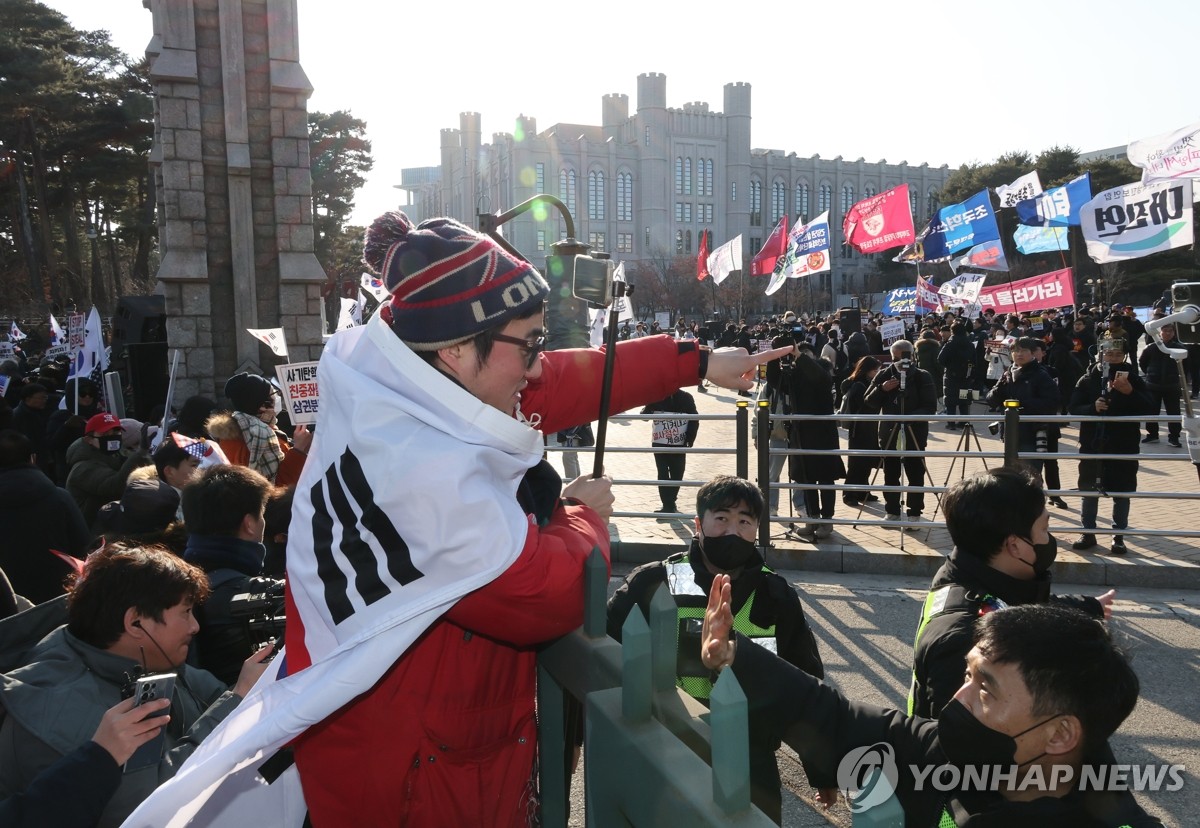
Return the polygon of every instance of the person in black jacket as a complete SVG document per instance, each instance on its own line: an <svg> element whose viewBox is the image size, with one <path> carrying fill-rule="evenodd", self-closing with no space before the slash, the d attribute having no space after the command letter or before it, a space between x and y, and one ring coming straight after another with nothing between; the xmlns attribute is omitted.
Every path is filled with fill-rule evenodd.
<svg viewBox="0 0 1200 828"><path fill-rule="evenodd" d="M976 386L973 380L976 358L976 347L968 337L968 328L966 322L958 321L952 325L950 338L941 348L937 356L937 362L943 368L945 408L945 414L952 416L957 414L966 415L970 413L971 400L968 394L964 399L964 392L968 392ZM962 428L965 422L947 422L947 428L953 430Z"/></svg>
<svg viewBox="0 0 1200 828"><path fill-rule="evenodd" d="M923 606L914 645L912 680L908 701L908 714L935 718L961 685L964 660L971 646L973 621L990 610L1026 604L1053 602L1077 608L1099 619L1110 616L1115 589L1097 597L1051 596L1051 569L1057 554L1057 543L1048 530L1049 519L1044 491L1036 479L1024 468L999 467L958 482L943 497L942 506L954 549L935 575Z"/></svg>
<svg viewBox="0 0 1200 828"><path fill-rule="evenodd" d="M250 628L249 619L235 615L231 607L231 600L239 594L272 595L282 596L282 582L262 576L266 550L262 542L265 529L264 512L271 486L264 476L244 466L220 465L211 467L183 490L182 505L188 537L184 560L206 571L212 594L195 612L200 628L195 641L195 662L228 684L235 681L244 661L270 633Z"/></svg>
<svg viewBox="0 0 1200 828"><path fill-rule="evenodd" d="M57 487L32 461L33 446L29 438L14 429L0 431L0 524L5 527L4 543L0 543L0 568L6 572L16 592L36 605L64 594L66 578L73 573L72 566L53 552L81 560L86 556L92 537L84 518L73 498L64 490Z"/></svg>
<svg viewBox="0 0 1200 828"><path fill-rule="evenodd" d="M1127 340L1106 335L1099 344L1100 361L1081 377L1072 395L1070 413L1077 415L1143 416L1152 413L1152 402L1144 381L1133 364L1127 361ZM1137 422L1085 422L1080 425L1079 444L1081 454L1140 454L1139 429ZM1087 492L1131 492L1137 489L1138 460L1102 460L1084 458L1079 463L1079 490ZM1082 498L1081 521L1085 531L1071 547L1079 552L1097 546L1095 535L1086 530L1096 528L1099 496L1094 494ZM1130 510L1130 497L1113 496L1113 529L1126 529ZM1110 553L1119 555L1128 552L1121 534L1113 535Z"/></svg>
<svg viewBox="0 0 1200 828"><path fill-rule="evenodd" d="M1109 771L1116 762L1107 741L1136 706L1139 680L1102 623L1073 609L1041 605L1023 606L983 615L976 624L961 688L935 720L856 703L733 630L729 576L715 576L705 612L700 661L711 670L731 669L745 693L751 715L770 723L804 761L836 766L844 786L857 792L876 768L882 777L855 809L899 806L907 826L1007 826L1093 828L1161 828L1162 822L1145 813L1124 783L1081 785L1086 768L1090 778L1112 780ZM1182 780L1182 765L1171 769Z"/></svg>
<svg viewBox="0 0 1200 828"><path fill-rule="evenodd" d="M833 380L830 369L814 358L813 349L805 342L801 341L796 344L795 362L789 372L777 377L773 368L768 365L768 383L781 389L787 396L788 408L792 414L825 415L818 419L799 420L791 423L788 432L788 444L790 449L838 450L841 445L834 417ZM803 489L803 498L807 517L829 519L833 517L838 493L832 487L847 474L840 455L793 454L788 457L789 477L793 483L821 484L820 488ZM833 533L833 525L808 523L805 533L816 539L830 538Z"/></svg>
<svg viewBox="0 0 1200 828"><path fill-rule="evenodd" d="M735 613L734 628L772 646L781 658L818 679L825 676L815 637L807 623L800 600L787 580L767 568L755 544L764 506L760 490L746 479L718 475L699 489L696 502L695 537L687 551L634 569L608 601L607 633L620 642L626 617L637 607L648 620L651 601L660 586L665 585L676 603L678 628L677 685L706 704L712 688L711 674L697 658L705 597L716 573L732 576L732 604ZM780 780L774 754L780 743L767 723L751 720L751 793L754 803L777 823L781 820ZM831 806L838 796L833 772L806 765L810 781L820 792L821 801Z"/></svg>
<svg viewBox="0 0 1200 828"><path fill-rule="evenodd" d="M864 405L866 391L880 368L880 362L871 356L864 356L856 364L850 375L845 381L842 389L843 399L841 411L848 414L868 414L879 412L867 410ZM877 451L879 447L878 421L853 421L848 429L848 449ZM869 485L871 472L878 466L878 457L865 456L850 456L847 461L846 485L859 485L865 487ZM878 497L865 490L844 491L842 501L851 507L858 507L867 502L878 501Z"/></svg>
<svg viewBox="0 0 1200 828"><path fill-rule="evenodd" d="M986 398L989 406L1000 408L1007 399L1020 402L1020 412L1025 415L1038 416L1058 414L1059 392L1055 380L1039 360L1044 351L1044 341L1028 335L1017 340L1011 347L1012 365L1006 369ZM1018 450L1023 453L1029 452L1048 451L1049 433L1055 426L1051 423L1021 421L1018 433ZM1036 457L1026 457L1021 460L1038 475L1042 474L1044 461Z"/></svg>
<svg viewBox="0 0 1200 828"><path fill-rule="evenodd" d="M932 415L936 413L937 393L930 375L912 363L913 345L905 339L891 344L892 363L877 373L864 398L864 406L868 413L879 412L885 415ZM901 486L901 468L909 486L923 486L925 481L925 466L922 454L927 446L929 422L907 420L880 423L881 449L887 451L908 451L904 458L888 457L884 459L884 482L886 486ZM924 493L919 491L906 493L904 499L910 528L915 529L924 507ZM884 492L887 519L899 521L901 512L901 492Z"/></svg>
<svg viewBox="0 0 1200 828"><path fill-rule="evenodd" d="M692 448L698 432L699 422L694 419L689 420L669 417L655 417L651 422L652 432L652 447L672 448ZM679 389L667 397L644 407L641 413L645 415L658 414L697 414L694 398L686 391ZM659 481L682 481L686 468L686 454L658 452L654 455ZM661 508L655 511L659 513L676 513L679 485L659 485Z"/></svg>
<svg viewBox="0 0 1200 828"><path fill-rule="evenodd" d="M1164 408L1167 414L1177 418L1168 424L1168 444L1176 448L1182 448L1181 439L1180 403L1182 392L1179 373L1175 360L1158 348L1151 340L1140 354L1138 364L1144 374L1147 388L1155 415ZM1159 330L1166 347L1179 347L1174 341L1176 337L1175 325L1165 325ZM1141 443L1157 443L1159 439L1159 422L1146 422L1146 435Z"/></svg>

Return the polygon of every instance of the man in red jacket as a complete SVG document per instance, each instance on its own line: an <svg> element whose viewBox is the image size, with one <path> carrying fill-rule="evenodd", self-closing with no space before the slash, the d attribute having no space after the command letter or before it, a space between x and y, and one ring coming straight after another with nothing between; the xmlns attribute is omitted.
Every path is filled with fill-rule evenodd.
<svg viewBox="0 0 1200 828"><path fill-rule="evenodd" d="M490 240L447 218L414 225L402 213L389 213L375 222L366 235L364 261L384 279L392 297L368 325L335 335L321 361L322 410L316 443L298 486L288 552L287 669L293 674L382 637L407 636L415 623L425 628L363 693L307 731L295 743L296 761L313 825L526 826L537 819L535 688L537 645L571 631L582 622L583 562L595 546L608 558L611 479L580 477L565 486L542 456L541 435L593 420L599 407L604 354L594 350L543 351L546 284L537 271ZM666 336L649 336L618 345L610 411L647 403L704 377L728 388L750 389L757 365L788 351L716 353ZM392 611L406 615L404 626L375 620ZM343 556L357 577L343 575Z"/></svg>

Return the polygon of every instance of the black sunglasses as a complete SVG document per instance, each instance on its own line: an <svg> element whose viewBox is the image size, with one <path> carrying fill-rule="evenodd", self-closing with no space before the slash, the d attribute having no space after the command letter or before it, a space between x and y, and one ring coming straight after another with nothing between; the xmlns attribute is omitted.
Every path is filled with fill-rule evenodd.
<svg viewBox="0 0 1200 828"><path fill-rule="evenodd" d="M496 333L492 335L492 340L515 345L521 348L526 353L526 370L532 369L536 362L539 354L545 349L548 341L548 336L544 333L530 340L512 337Z"/></svg>

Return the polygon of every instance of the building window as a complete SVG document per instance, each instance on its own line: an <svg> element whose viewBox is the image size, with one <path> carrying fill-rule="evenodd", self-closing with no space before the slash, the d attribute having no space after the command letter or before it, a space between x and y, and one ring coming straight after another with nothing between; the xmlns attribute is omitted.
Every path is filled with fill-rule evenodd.
<svg viewBox="0 0 1200 828"><path fill-rule="evenodd" d="M842 214L845 215L854 203L854 189L852 185L847 184L843 186L841 210Z"/></svg>
<svg viewBox="0 0 1200 828"><path fill-rule="evenodd" d="M755 237L750 237L750 252L752 256L758 253L762 246L762 242L761 238Z"/></svg>
<svg viewBox="0 0 1200 828"><path fill-rule="evenodd" d="M692 223L692 210L693 204L689 202L683 204L683 223Z"/></svg>
<svg viewBox="0 0 1200 828"><path fill-rule="evenodd" d="M928 215L933 216L938 211L939 207L936 190L930 189L927 196Z"/></svg>
<svg viewBox="0 0 1200 828"><path fill-rule="evenodd" d="M683 194L688 195L692 195L693 185L693 163L691 158L684 158L683 185Z"/></svg>
<svg viewBox="0 0 1200 828"><path fill-rule="evenodd" d="M546 233L542 230L538 230L536 233L536 249L539 251L545 251L546 247Z"/></svg>
<svg viewBox="0 0 1200 828"><path fill-rule="evenodd" d="M703 204L698 206L698 217L701 223L708 224L712 224L713 222L714 208L712 204Z"/></svg>
<svg viewBox="0 0 1200 828"><path fill-rule="evenodd" d="M576 214L575 206L576 194L576 175L574 170L566 169L560 170L560 190L559 197L573 216Z"/></svg>
<svg viewBox="0 0 1200 828"><path fill-rule="evenodd" d="M868 184L865 189L865 198L871 198L877 195L877 190L873 184Z"/></svg>
<svg viewBox="0 0 1200 828"><path fill-rule="evenodd" d="M685 234L685 253L690 254L692 253L692 230L687 230Z"/></svg>
<svg viewBox="0 0 1200 828"><path fill-rule="evenodd" d="M682 157L677 157L675 160L675 194L683 194L683 161Z"/></svg>
<svg viewBox="0 0 1200 828"><path fill-rule="evenodd" d="M605 233L601 232L590 232L588 244L589 244L593 251L604 251L606 242Z"/></svg>
<svg viewBox="0 0 1200 828"><path fill-rule="evenodd" d="M817 211L818 213L830 210L832 205L832 186L827 183L821 183L819 191L819 197Z"/></svg>
<svg viewBox="0 0 1200 828"><path fill-rule="evenodd" d="M650 146L650 127L646 126L644 129L644 146Z"/></svg>
<svg viewBox="0 0 1200 828"><path fill-rule="evenodd" d="M707 159L703 162L704 166L704 195L711 197L713 194L713 170L714 164L713 159Z"/></svg>
<svg viewBox="0 0 1200 828"><path fill-rule="evenodd" d="M675 223L682 223L683 219L683 206L682 202L675 202Z"/></svg>
<svg viewBox="0 0 1200 828"><path fill-rule="evenodd" d="M544 163L539 162L535 164L536 177L535 184L535 189L537 194L545 193L545 167Z"/></svg>
<svg viewBox="0 0 1200 828"><path fill-rule="evenodd" d="M684 238L682 230L677 230L676 235L676 248L677 254L682 254L684 251Z"/></svg>
<svg viewBox="0 0 1200 828"><path fill-rule="evenodd" d="M633 251L632 233L617 233L617 243L616 252L621 253L632 253Z"/></svg>
<svg viewBox="0 0 1200 828"><path fill-rule="evenodd" d="M750 186L750 226L762 226L762 195L761 182L755 181L751 181Z"/></svg>
<svg viewBox="0 0 1200 828"><path fill-rule="evenodd" d="M772 184L772 201L771 206L772 224L776 223L786 212L787 197L785 184L781 181L777 181Z"/></svg>
<svg viewBox="0 0 1200 828"><path fill-rule="evenodd" d="M605 198L604 194L605 178L603 171L591 171L588 176L588 216L590 220L605 220Z"/></svg>
<svg viewBox="0 0 1200 828"><path fill-rule="evenodd" d="M809 185L805 182L797 182L795 198L796 200L796 211L800 220L803 221L809 214L809 202L810 190Z"/></svg>
<svg viewBox="0 0 1200 828"><path fill-rule="evenodd" d="M647 249L649 249L651 240L651 231L649 226L644 227L644 244Z"/></svg>
<svg viewBox="0 0 1200 828"><path fill-rule="evenodd" d="M632 221L633 210L632 205L632 175L627 172L620 172L617 178L617 221Z"/></svg>
<svg viewBox="0 0 1200 828"><path fill-rule="evenodd" d="M736 182L731 182L731 201L736 202L737 195L736 190Z"/></svg>

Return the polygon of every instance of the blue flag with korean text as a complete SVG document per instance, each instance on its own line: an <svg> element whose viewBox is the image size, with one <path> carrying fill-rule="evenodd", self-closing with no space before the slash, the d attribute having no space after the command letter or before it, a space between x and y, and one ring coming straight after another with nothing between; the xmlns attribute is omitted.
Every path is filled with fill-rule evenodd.
<svg viewBox="0 0 1200 828"><path fill-rule="evenodd" d="M1017 203L1015 207L1020 224L1032 226L1064 226L1080 224L1080 208L1092 198L1090 173L1086 173L1059 187L1052 188L1033 198Z"/></svg>
<svg viewBox="0 0 1200 828"><path fill-rule="evenodd" d="M1000 239L998 228L990 200L989 190L985 189L963 202L943 207L932 217L923 235L924 261L928 262L947 257L954 253L981 243Z"/></svg>

